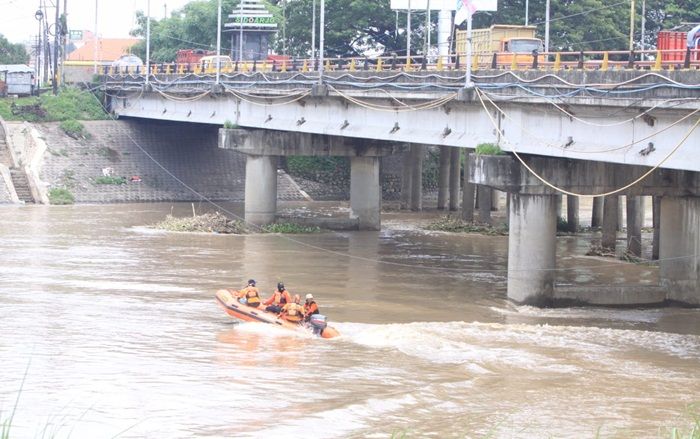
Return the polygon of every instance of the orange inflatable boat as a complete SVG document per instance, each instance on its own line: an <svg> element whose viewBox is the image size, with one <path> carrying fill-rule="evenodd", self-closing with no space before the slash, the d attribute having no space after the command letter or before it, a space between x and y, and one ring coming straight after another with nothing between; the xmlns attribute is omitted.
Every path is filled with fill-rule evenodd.
<svg viewBox="0 0 700 439"><path fill-rule="evenodd" d="M230 289L221 289L216 292L216 298L217 302L226 313L231 316L244 321L255 322L259 322L271 324L295 331L311 331L315 334L323 338L333 338L340 335L336 329L330 326L327 326L325 317L317 314L310 323L303 325L291 322L278 318L277 314L265 311L264 307L256 308L248 306L239 302L236 297L236 290Z"/></svg>

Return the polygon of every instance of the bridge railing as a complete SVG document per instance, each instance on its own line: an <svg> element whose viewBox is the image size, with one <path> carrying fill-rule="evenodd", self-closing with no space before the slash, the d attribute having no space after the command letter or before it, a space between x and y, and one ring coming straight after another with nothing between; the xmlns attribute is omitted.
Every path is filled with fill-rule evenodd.
<svg viewBox="0 0 700 439"><path fill-rule="evenodd" d="M475 53L472 59L472 70L538 70L547 71L570 70L621 70L628 69L653 71L687 69L700 70L700 49L676 50L615 51L595 51L532 53ZM386 56L371 58L333 58L325 60L324 70L328 72L339 71L347 72L360 71L464 71L466 67L466 56L462 54L453 54L445 56ZM232 62L222 66L220 72L224 74L255 72L310 72L319 70L318 60L304 59L290 59L288 60L273 60ZM187 75L216 75L216 66L211 66L204 69L198 64L161 63L152 65L149 74L154 75L178 76ZM128 75L145 76L145 68L140 66L122 67L104 66L101 72L107 75Z"/></svg>

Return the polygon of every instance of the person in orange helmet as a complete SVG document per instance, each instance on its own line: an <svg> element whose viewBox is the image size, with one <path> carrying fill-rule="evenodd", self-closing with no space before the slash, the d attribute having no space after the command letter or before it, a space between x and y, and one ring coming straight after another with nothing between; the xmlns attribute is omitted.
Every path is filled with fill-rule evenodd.
<svg viewBox="0 0 700 439"><path fill-rule="evenodd" d="M304 321L307 322L310 320L311 316L315 314L319 314L319 309L317 303L316 303L312 294L307 294L305 298L304 313Z"/></svg>
<svg viewBox="0 0 700 439"><path fill-rule="evenodd" d="M279 315L279 318L295 323L301 323L304 318L304 307L300 303L300 296L295 294L293 301L284 305Z"/></svg>
<svg viewBox="0 0 700 439"><path fill-rule="evenodd" d="M239 291L237 296L240 303L245 304L252 307L258 307L261 303L259 291L256 287L256 281L253 279L249 279L246 287Z"/></svg>
<svg viewBox="0 0 700 439"><path fill-rule="evenodd" d="M283 283L279 282L277 285L277 289L274 291L272 296L262 303L266 306L265 311L276 313L280 313L285 304L292 302L292 298L290 293L286 289Z"/></svg>

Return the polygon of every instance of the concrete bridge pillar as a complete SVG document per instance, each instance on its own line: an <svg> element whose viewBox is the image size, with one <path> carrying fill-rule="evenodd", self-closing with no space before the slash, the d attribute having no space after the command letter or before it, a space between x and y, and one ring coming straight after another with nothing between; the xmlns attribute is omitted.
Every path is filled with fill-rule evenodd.
<svg viewBox="0 0 700 439"><path fill-rule="evenodd" d="M567 195L567 231L573 233L578 232L579 228L579 199L577 196Z"/></svg>
<svg viewBox="0 0 700 439"><path fill-rule="evenodd" d="M619 197L617 196L606 196L604 199L604 203L602 239L601 244L603 248L613 250L616 248L616 244L618 225Z"/></svg>
<svg viewBox="0 0 700 439"><path fill-rule="evenodd" d="M660 227L661 205L661 198L663 197L657 196L652 197L653 225L653 231L652 254L652 260L658 260L659 258L660 244L659 246L660 236Z"/></svg>
<svg viewBox="0 0 700 439"><path fill-rule="evenodd" d="M411 210L416 211L422 210L422 202L423 162L425 149L423 145L413 144L411 147L411 193Z"/></svg>
<svg viewBox="0 0 700 439"><path fill-rule="evenodd" d="M411 203L412 179L411 151L409 146L409 149L402 153L402 166L401 187L400 208L405 210L410 209Z"/></svg>
<svg viewBox="0 0 700 439"><path fill-rule="evenodd" d="M592 228L598 228L602 227L603 221L603 217L604 197L594 197L593 200L592 210L591 225Z"/></svg>
<svg viewBox="0 0 700 439"><path fill-rule="evenodd" d="M450 164L449 187L450 191L449 208L450 211L458 211L460 199L460 188L461 166L461 147L452 147L450 150Z"/></svg>
<svg viewBox="0 0 700 439"><path fill-rule="evenodd" d="M475 185L469 181L469 171L468 173L470 159L469 150L466 150L465 155L463 184L462 201L461 218L465 221L473 222L474 218L475 188Z"/></svg>
<svg viewBox="0 0 700 439"><path fill-rule="evenodd" d="M491 224L492 222L491 214L492 200L492 190L489 186L479 185L477 188L478 204L479 222L486 224Z"/></svg>
<svg viewBox="0 0 700 439"><path fill-rule="evenodd" d="M641 240L642 238L642 230L644 219L645 206L643 197L639 196L626 196L626 203L627 237L627 251L636 256L640 257L642 252Z"/></svg>
<svg viewBox="0 0 700 439"><path fill-rule="evenodd" d="M444 210L447 204L450 179L450 173L451 147L440 147L439 159L438 182L438 191L437 210Z"/></svg>
<svg viewBox="0 0 700 439"><path fill-rule="evenodd" d="M518 303L533 305L545 305L552 298L554 285L556 254L556 223L557 219L556 202L556 195L537 195L509 194L510 204L508 270L508 298Z"/></svg>
<svg viewBox="0 0 700 439"><path fill-rule="evenodd" d="M661 201L660 246L660 273L662 285L668 290L668 299L689 304L696 306L700 305L700 197L663 197Z"/></svg>
<svg viewBox="0 0 700 439"><path fill-rule="evenodd" d="M351 189L350 199L351 217L358 218L359 230L380 230L381 190L379 179L380 157L350 157L351 169Z"/></svg>
<svg viewBox="0 0 700 439"><path fill-rule="evenodd" d="M278 156L247 155L246 162L245 203L245 220L250 223L257 225L266 225L274 222L277 210L277 170Z"/></svg>

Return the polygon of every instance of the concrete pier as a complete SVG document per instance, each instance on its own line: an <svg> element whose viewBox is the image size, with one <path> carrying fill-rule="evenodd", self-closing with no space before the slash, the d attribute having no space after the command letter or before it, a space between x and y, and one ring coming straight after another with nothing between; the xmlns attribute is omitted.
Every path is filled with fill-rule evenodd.
<svg viewBox="0 0 700 439"><path fill-rule="evenodd" d="M411 204L412 176L413 169L411 163L411 153L410 149L402 153L402 168L401 185L400 208L404 210L410 209Z"/></svg>
<svg viewBox="0 0 700 439"><path fill-rule="evenodd" d="M572 233L576 233L579 229L579 199L577 196L567 195L567 231Z"/></svg>
<svg viewBox="0 0 700 439"><path fill-rule="evenodd" d="M444 210L447 205L449 189L450 173L451 148L447 147L441 147L439 155L438 184L438 191L437 210Z"/></svg>
<svg viewBox="0 0 700 439"><path fill-rule="evenodd" d="M668 299L700 307L700 197L663 197L661 201L660 248L660 273L662 286L666 287Z"/></svg>
<svg viewBox="0 0 700 439"><path fill-rule="evenodd" d="M550 195L529 195L509 194L510 202L510 214L508 264L508 298L518 303L533 305L545 305L552 299L555 274L554 270L556 258L556 196Z"/></svg>
<svg viewBox="0 0 700 439"><path fill-rule="evenodd" d="M250 223L257 225L265 225L274 223L277 209L277 170L278 156L248 155L246 159L245 206L245 220Z"/></svg>
<svg viewBox="0 0 700 439"><path fill-rule="evenodd" d="M603 222L603 218L604 198L602 197L594 197L593 200L592 210L591 225L592 228L598 228L602 227Z"/></svg>
<svg viewBox="0 0 700 439"><path fill-rule="evenodd" d="M380 230L381 194L381 189L379 181L379 167L380 161L379 157L350 157L351 169L351 189L350 198L351 218L357 218L360 230Z"/></svg>
<svg viewBox="0 0 700 439"><path fill-rule="evenodd" d="M640 196L627 196L626 210L627 232L627 251L631 254L640 257L642 253L641 235L644 219L644 198Z"/></svg>
<svg viewBox="0 0 700 439"><path fill-rule="evenodd" d="M465 151L465 169L463 181L461 216L462 220L472 222L474 218L475 189L475 185L469 181L469 162L470 158L469 151Z"/></svg>
<svg viewBox="0 0 700 439"><path fill-rule="evenodd" d="M617 237L618 223L619 197L615 196L608 196L604 198L604 206L601 244L603 248L610 250L615 250Z"/></svg>
<svg viewBox="0 0 700 439"><path fill-rule="evenodd" d="M416 211L422 210L422 197L423 193L422 190L424 150L424 145L414 144L411 147L411 186L411 210Z"/></svg>
<svg viewBox="0 0 700 439"><path fill-rule="evenodd" d="M491 208L492 200L491 195L492 189L487 186L480 185L477 186L478 196L478 204L479 222L486 224L492 224L491 212Z"/></svg>
<svg viewBox="0 0 700 439"><path fill-rule="evenodd" d="M653 227L652 255L652 260L659 260L660 244L660 233L661 201L661 197L657 196L652 197Z"/></svg>
<svg viewBox="0 0 700 439"><path fill-rule="evenodd" d="M456 211L459 209L460 197L460 188L461 166L461 148L457 147L452 147L450 150L450 164L449 187L450 192L449 203L449 211Z"/></svg>

